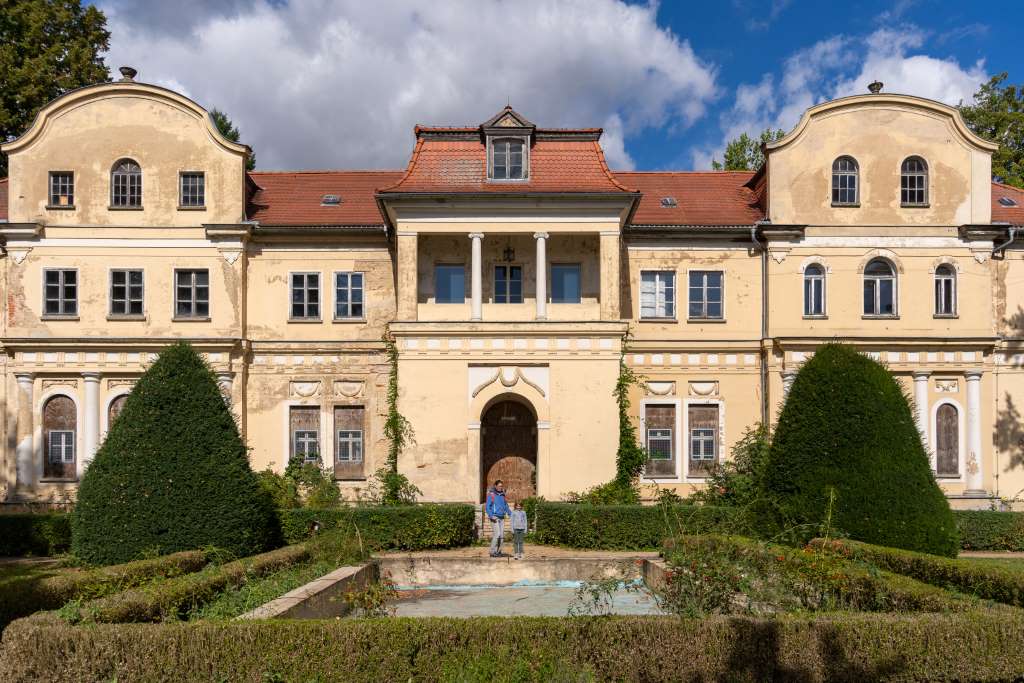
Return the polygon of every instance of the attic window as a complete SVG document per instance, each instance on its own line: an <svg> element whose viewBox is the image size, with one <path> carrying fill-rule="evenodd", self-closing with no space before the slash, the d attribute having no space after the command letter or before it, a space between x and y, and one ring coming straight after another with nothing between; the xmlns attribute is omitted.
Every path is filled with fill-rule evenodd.
<svg viewBox="0 0 1024 683"><path fill-rule="evenodd" d="M342 201L341 195L331 194L326 194L322 196L321 206L334 206L339 205Z"/></svg>
<svg viewBox="0 0 1024 683"><path fill-rule="evenodd" d="M525 180L528 176L528 146L524 138L501 137L503 138L489 138L490 152L490 162L489 167L491 180Z"/></svg>
<svg viewBox="0 0 1024 683"><path fill-rule="evenodd" d="M678 203L675 197L671 196L667 196L660 199L662 200L660 202L662 208L674 208L678 206Z"/></svg>
<svg viewBox="0 0 1024 683"><path fill-rule="evenodd" d="M1013 199L1009 197L1003 196L998 199L999 204L1005 207L1012 207L1017 206L1017 202Z"/></svg>

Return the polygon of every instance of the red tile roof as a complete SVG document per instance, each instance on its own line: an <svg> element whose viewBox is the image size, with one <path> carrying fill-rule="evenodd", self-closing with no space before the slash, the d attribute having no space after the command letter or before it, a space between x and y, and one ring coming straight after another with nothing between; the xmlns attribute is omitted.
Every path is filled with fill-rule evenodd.
<svg viewBox="0 0 1024 683"><path fill-rule="evenodd" d="M708 172L617 172L616 176L624 183L637 189L644 194L631 222L638 225L751 225L765 216L758 204L758 199L754 191L745 186L755 173L743 171L712 171ZM662 206L662 199L672 197L676 206Z"/></svg>
<svg viewBox="0 0 1024 683"><path fill-rule="evenodd" d="M402 176L402 171L308 171L286 172L255 171L248 174L256 188L249 201L248 218L268 226L355 225L383 225L383 221L375 199L377 189L395 184ZM340 205L322 205L323 196L329 194L341 196Z"/></svg>
<svg viewBox="0 0 1024 683"><path fill-rule="evenodd" d="M486 148L482 138L465 139L466 134L480 133L478 129L461 128L451 129L417 127L417 142L405 174L398 183L385 189L383 193L504 193L513 192L536 193L587 192L604 193L621 193L634 191L618 181L609 170L598 141L599 129L571 130L537 129L538 137L529 151L529 177L526 181L504 182L487 182ZM543 134L564 134L568 139L543 139ZM444 133L461 133L451 139L445 139ZM581 139L570 139L575 135Z"/></svg>
<svg viewBox="0 0 1024 683"><path fill-rule="evenodd" d="M8 220L8 179L3 177L0 181L0 220Z"/></svg>
<svg viewBox="0 0 1024 683"><path fill-rule="evenodd" d="M1006 222L1016 225L1024 225L1024 189L1019 188L1001 183L992 182L992 210L992 222ZM1002 198L1007 198L1015 202L1016 206L1006 207L998 201Z"/></svg>

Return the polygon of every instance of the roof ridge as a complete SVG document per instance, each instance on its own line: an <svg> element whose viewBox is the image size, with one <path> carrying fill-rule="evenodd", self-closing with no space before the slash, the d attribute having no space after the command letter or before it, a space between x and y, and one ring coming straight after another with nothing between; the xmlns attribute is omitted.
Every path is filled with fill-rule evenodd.
<svg viewBox="0 0 1024 683"><path fill-rule="evenodd" d="M1019 187L1003 182L992 180L992 185L997 185L1001 187L1013 190L1019 192L1024 192L1024 188Z"/></svg>
<svg viewBox="0 0 1024 683"><path fill-rule="evenodd" d="M697 170L656 171L649 170L634 170L630 171L615 171L615 173L622 174L670 175L714 175L737 174L745 174L754 175L757 171L741 170L705 170L701 171Z"/></svg>
<svg viewBox="0 0 1024 683"><path fill-rule="evenodd" d="M389 186L376 189L377 193L385 192L398 189L410 176L413 170L424 145L424 138L417 136L415 145L407 167L405 171L398 181Z"/></svg>

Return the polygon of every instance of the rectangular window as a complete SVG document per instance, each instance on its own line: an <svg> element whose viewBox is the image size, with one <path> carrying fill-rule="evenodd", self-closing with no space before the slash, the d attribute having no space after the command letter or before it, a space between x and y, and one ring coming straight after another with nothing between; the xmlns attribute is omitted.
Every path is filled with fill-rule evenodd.
<svg viewBox="0 0 1024 683"><path fill-rule="evenodd" d="M640 303L641 318L675 318L675 271L641 271Z"/></svg>
<svg viewBox="0 0 1024 683"><path fill-rule="evenodd" d="M320 408L316 406L294 406L290 408L289 419L291 450L289 459L302 458L302 462L319 462L320 454L319 442L320 420Z"/></svg>
<svg viewBox="0 0 1024 683"><path fill-rule="evenodd" d="M363 290L364 274L357 272L340 272L335 274L335 319L362 319L364 315Z"/></svg>
<svg viewBox="0 0 1024 683"><path fill-rule="evenodd" d="M49 459L49 463L56 464L73 463L75 459L75 435L74 431L56 430L52 430L48 432Z"/></svg>
<svg viewBox="0 0 1024 683"><path fill-rule="evenodd" d="M49 207L71 208L74 204L74 177L72 172L50 172L49 177Z"/></svg>
<svg viewBox="0 0 1024 683"><path fill-rule="evenodd" d="M364 458L365 408L361 406L336 406L334 410L334 422L336 438L335 452L334 475L336 479L364 479Z"/></svg>
<svg viewBox="0 0 1024 683"><path fill-rule="evenodd" d="M689 476L694 477L707 477L718 462L719 405L690 405L688 412L689 448Z"/></svg>
<svg viewBox="0 0 1024 683"><path fill-rule="evenodd" d="M319 293L320 284L320 273L292 273L290 277L291 281L291 299L290 320L315 320L320 318L320 299Z"/></svg>
<svg viewBox="0 0 1024 683"><path fill-rule="evenodd" d="M723 319L723 281L724 277L722 271L689 271L689 308L688 315L690 319Z"/></svg>
<svg viewBox="0 0 1024 683"><path fill-rule="evenodd" d="M142 270L119 270L111 270L110 295L110 316L143 316L144 290L143 284L144 278Z"/></svg>
<svg viewBox="0 0 1024 683"><path fill-rule="evenodd" d="M804 315L810 317L815 317L824 316L824 278L819 276L805 276L804 281Z"/></svg>
<svg viewBox="0 0 1024 683"><path fill-rule="evenodd" d="M517 265L496 265L495 269L494 282L494 303L512 303L517 304L523 302L522 283L522 267Z"/></svg>
<svg viewBox="0 0 1024 683"><path fill-rule="evenodd" d="M209 318L209 274L207 269L196 269L194 270L175 270L175 318Z"/></svg>
<svg viewBox="0 0 1024 683"><path fill-rule="evenodd" d="M677 478L677 462L675 448L676 406L672 404L657 405L647 404L644 408L644 417L646 444L648 459L645 466L644 476L648 478Z"/></svg>
<svg viewBox="0 0 1024 683"><path fill-rule="evenodd" d="M551 303L581 303L581 269L580 264L551 264Z"/></svg>
<svg viewBox="0 0 1024 683"><path fill-rule="evenodd" d="M524 141L520 139L512 139L504 138L492 140L491 145L492 162L491 167L491 179L502 180L508 180L523 179L527 177L524 155Z"/></svg>
<svg viewBox="0 0 1024 683"><path fill-rule="evenodd" d="M205 206L205 174L202 172L181 172L180 177L179 200L179 206L189 208L201 208Z"/></svg>
<svg viewBox="0 0 1024 683"><path fill-rule="evenodd" d="M60 270L47 268L44 272L44 314L50 316L74 316L78 314L77 303L77 270L72 269Z"/></svg>
<svg viewBox="0 0 1024 683"><path fill-rule="evenodd" d="M465 268L463 264L436 264L435 269L435 303L456 303L461 304L465 302Z"/></svg>
<svg viewBox="0 0 1024 683"><path fill-rule="evenodd" d="M951 316L955 315L955 280L950 277L936 277L935 282L935 315L940 316Z"/></svg>

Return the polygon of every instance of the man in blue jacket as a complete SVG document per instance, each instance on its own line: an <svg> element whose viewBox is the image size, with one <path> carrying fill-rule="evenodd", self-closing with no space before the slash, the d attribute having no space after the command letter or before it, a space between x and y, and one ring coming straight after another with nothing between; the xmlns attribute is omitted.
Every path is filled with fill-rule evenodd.
<svg viewBox="0 0 1024 683"><path fill-rule="evenodd" d="M492 537L490 547L490 557L502 557L501 549L503 541L505 517L509 514L509 508L505 496L504 486L502 480L496 480L492 488L487 491L485 511L491 523L491 529Z"/></svg>

